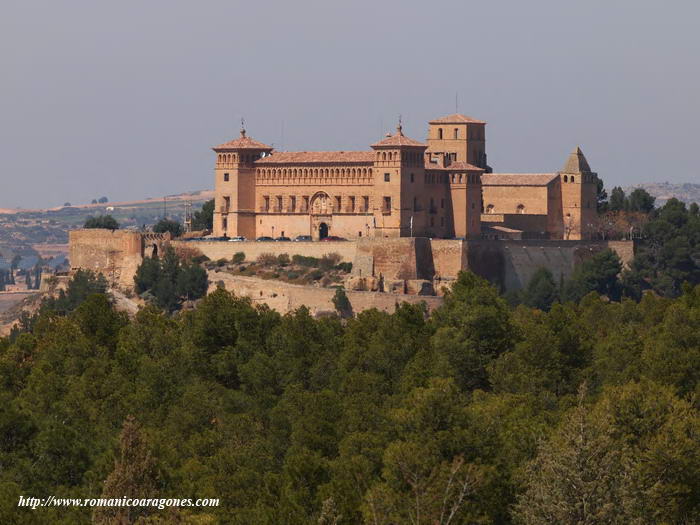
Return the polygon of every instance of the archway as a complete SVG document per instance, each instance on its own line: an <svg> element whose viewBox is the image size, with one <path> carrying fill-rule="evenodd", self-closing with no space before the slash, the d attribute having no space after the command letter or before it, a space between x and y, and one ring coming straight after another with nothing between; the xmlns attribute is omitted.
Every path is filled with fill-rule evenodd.
<svg viewBox="0 0 700 525"><path fill-rule="evenodd" d="M327 237L328 237L328 233L329 229L327 223L323 222L319 224L319 239L323 239Z"/></svg>

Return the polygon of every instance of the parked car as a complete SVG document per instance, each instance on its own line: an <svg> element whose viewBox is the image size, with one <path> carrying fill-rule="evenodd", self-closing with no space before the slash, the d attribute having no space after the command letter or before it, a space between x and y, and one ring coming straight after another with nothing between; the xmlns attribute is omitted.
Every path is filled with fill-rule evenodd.
<svg viewBox="0 0 700 525"><path fill-rule="evenodd" d="M328 242L341 241L346 241L347 239L341 237L335 236L328 236L320 240L323 241Z"/></svg>
<svg viewBox="0 0 700 525"><path fill-rule="evenodd" d="M295 236L294 242L309 242L313 240L311 236L309 235L300 235L296 237Z"/></svg>
<svg viewBox="0 0 700 525"><path fill-rule="evenodd" d="M274 240L272 237L266 236L261 236L256 239L256 242L274 242Z"/></svg>
<svg viewBox="0 0 700 525"><path fill-rule="evenodd" d="M284 236L280 236L275 239L276 242L287 242L292 240L288 237Z"/></svg>
<svg viewBox="0 0 700 525"><path fill-rule="evenodd" d="M223 236L219 237L212 237L205 240L214 241L228 241L231 239L227 236Z"/></svg>
<svg viewBox="0 0 700 525"><path fill-rule="evenodd" d="M232 238L231 237L230 242L243 242L247 240L246 237L242 236L236 236Z"/></svg>

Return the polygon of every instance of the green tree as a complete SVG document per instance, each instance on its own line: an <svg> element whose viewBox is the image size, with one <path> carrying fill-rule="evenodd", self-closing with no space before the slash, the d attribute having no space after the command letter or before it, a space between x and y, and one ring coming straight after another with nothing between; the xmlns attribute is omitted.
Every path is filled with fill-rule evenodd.
<svg viewBox="0 0 700 525"><path fill-rule="evenodd" d="M621 187L615 186L611 192L608 207L609 211L621 211L625 210L625 194Z"/></svg>
<svg viewBox="0 0 700 525"><path fill-rule="evenodd" d="M335 308L341 318L345 318L352 317L353 313L352 306L349 299L343 288L337 288L332 300Z"/></svg>
<svg viewBox="0 0 700 525"><path fill-rule="evenodd" d="M133 416L128 416L124 422L119 439L119 455L115 461L113 469L104 482L101 498L109 499L128 498L143 498L151 497L157 490L158 475L156 463L149 446L142 433L141 428ZM96 507L93 513L93 523L97 525L107 525L127 523L135 523L140 517L145 516L153 512L153 507L142 507L136 506L118 507Z"/></svg>
<svg viewBox="0 0 700 525"><path fill-rule="evenodd" d="M153 227L153 231L157 233L164 233L168 232L171 233L173 237L177 237L183 234L183 227L179 222L165 218L163 218L157 223Z"/></svg>
<svg viewBox="0 0 700 525"><path fill-rule="evenodd" d="M103 215L95 217L92 216L88 217L85 222L83 227L89 229L107 229L114 230L119 229L119 225L117 221L110 215Z"/></svg>
<svg viewBox="0 0 700 525"><path fill-rule="evenodd" d="M182 265L177 277L177 292L179 296L189 300L196 300L207 294L208 284L207 273L205 269L196 264L191 263Z"/></svg>
<svg viewBox="0 0 700 525"><path fill-rule="evenodd" d="M635 212L650 213L654 208L655 198L650 195L647 191L642 188L635 188L626 199L627 204L626 207L629 211Z"/></svg>
<svg viewBox="0 0 700 525"><path fill-rule="evenodd" d="M522 294L522 301L525 305L547 311L549 310L554 302L558 300L559 294L558 287L551 273L548 269L542 267L536 270Z"/></svg>
<svg viewBox="0 0 700 525"><path fill-rule="evenodd" d="M435 372L440 375L447 374L455 378L458 385L462 388L471 390L475 388L488 389L487 366L502 353L511 348L517 338L515 330L511 322L509 309L504 299L500 297L497 290L486 281L469 272L460 272L451 290L446 293L443 305L433 313L432 319L435 329L432 342L436 355L434 360Z"/></svg>
<svg viewBox="0 0 700 525"><path fill-rule="evenodd" d="M598 213L605 213L608 209L609 205L607 192L604 187L604 183L602 179L598 178L597 181L597 209Z"/></svg>
<svg viewBox="0 0 700 525"><path fill-rule="evenodd" d="M564 283L563 296L565 300L579 302L587 293L594 292L607 296L612 300L619 300L622 290L622 286L619 279L619 275L622 270L622 264L618 255L610 249L606 249L599 252L576 266L569 280Z"/></svg>
<svg viewBox="0 0 700 525"><path fill-rule="evenodd" d="M196 211L193 215L192 222L192 229L196 231L201 230L211 230L213 227L213 216L215 201L212 199L205 202L200 210Z"/></svg>

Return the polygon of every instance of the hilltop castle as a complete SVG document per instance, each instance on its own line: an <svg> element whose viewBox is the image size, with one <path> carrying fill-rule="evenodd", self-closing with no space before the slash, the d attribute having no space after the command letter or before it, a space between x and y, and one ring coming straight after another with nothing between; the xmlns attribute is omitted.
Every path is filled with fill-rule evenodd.
<svg viewBox="0 0 700 525"><path fill-rule="evenodd" d="M578 240L590 238L596 211L597 180L579 147L571 153L561 171L550 173L491 173L486 154L485 122L459 113L430 121L426 144L404 136L400 123L395 133L374 144L366 151L277 152L271 147L248 137L243 128L238 139L216 146L214 236L246 236L246 238L309 235L317 240L330 235L354 239L366 237L510 238L515 239L530 238Z"/></svg>

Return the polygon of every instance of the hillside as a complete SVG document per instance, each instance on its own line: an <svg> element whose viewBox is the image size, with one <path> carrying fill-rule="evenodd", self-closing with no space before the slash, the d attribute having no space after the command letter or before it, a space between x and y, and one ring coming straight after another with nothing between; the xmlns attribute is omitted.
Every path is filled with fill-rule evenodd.
<svg viewBox="0 0 700 525"><path fill-rule="evenodd" d="M675 198L688 204L695 202L700 203L700 184L692 183L649 182L651 183L642 183L630 186L624 188L625 193L628 194L636 188L643 188L650 194L656 198L656 206L661 206L671 198Z"/></svg>

